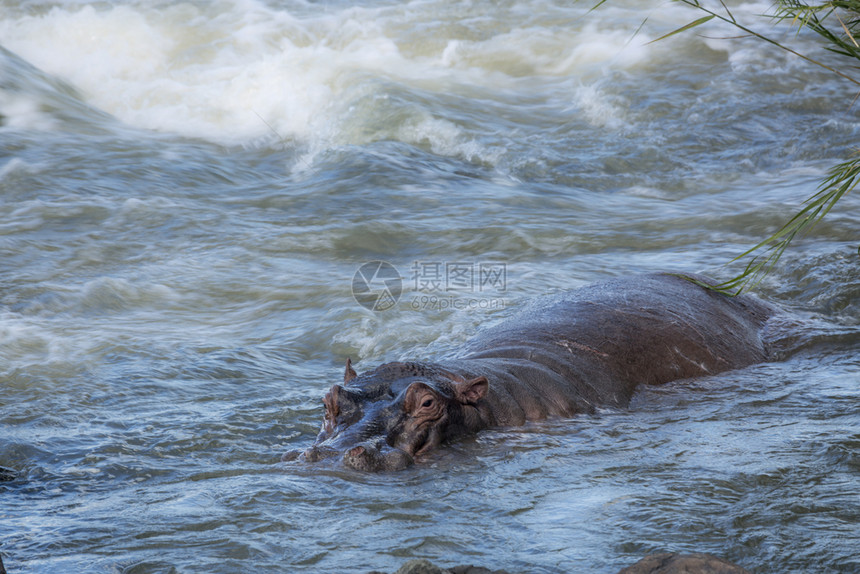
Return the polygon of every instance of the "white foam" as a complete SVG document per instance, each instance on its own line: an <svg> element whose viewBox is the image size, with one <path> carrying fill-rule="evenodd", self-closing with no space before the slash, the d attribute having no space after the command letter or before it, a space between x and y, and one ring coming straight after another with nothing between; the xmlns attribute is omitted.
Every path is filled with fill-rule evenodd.
<svg viewBox="0 0 860 574"><path fill-rule="evenodd" d="M244 14L239 3L233 3L218 17L187 5L161 11L145 7L119 6L98 10L90 6L68 9L56 7L44 15L3 20L0 30L6 45L42 70L65 79L80 89L91 103L135 126L186 135L236 142L263 134L267 128L255 114L270 118L284 133L300 132L310 121L315 105L324 105L328 97L325 79L314 74L313 55L291 44L288 37L276 38L277 22L261 13L262 6L251 6L252 10Z"/></svg>
<svg viewBox="0 0 860 574"><path fill-rule="evenodd" d="M39 164L29 163L15 156L0 167L0 182L7 180L21 174L34 174L39 172L43 167Z"/></svg>
<svg viewBox="0 0 860 574"><path fill-rule="evenodd" d="M0 374L6 374L15 370L33 366L76 365L86 353L79 353L75 346L80 340L73 341L68 337L62 337L52 330L50 323L39 318L25 317L16 313L0 310L0 348L4 349L0 357Z"/></svg>
<svg viewBox="0 0 860 574"><path fill-rule="evenodd" d="M2 127L17 130L32 130L47 131L57 128L57 123L53 117L42 109L41 102L25 94L10 92L0 91L0 113L3 117Z"/></svg>
<svg viewBox="0 0 860 574"><path fill-rule="evenodd" d="M101 277L85 283L77 295L76 305L82 310L89 311L105 312L121 309L148 307L156 304L161 305L165 302L179 301L180 297L174 290L165 285L151 282L141 283L133 282L123 278L109 277Z"/></svg>
<svg viewBox="0 0 860 574"><path fill-rule="evenodd" d="M622 127L625 123L625 116L624 109L612 102L599 86L593 84L579 86L574 92L580 110L585 119L593 126L615 129Z"/></svg>
<svg viewBox="0 0 860 574"><path fill-rule="evenodd" d="M529 90L522 78L558 82L559 78L588 83L604 74L606 67L633 67L647 60L653 51L643 33L631 40L636 23L648 13L634 8L606 7L587 14L587 6L552 6L537 0L503 10L481 3L455 9L437 0L365 7L325 7L325 11L302 4L274 8L256 0L227 0L210 4L59 6L42 13L0 16L0 35L5 45L32 64L74 85L89 103L133 126L232 144L287 140L304 148L306 163L322 150L369 141L372 137L391 138L428 146L433 152L493 163L499 155L448 118L438 118L418 102L403 113L387 96L392 89L441 97L454 93L496 95ZM610 125L624 118L586 89L575 96L594 125ZM12 115L19 122L40 122L35 109L27 109L24 102L6 102L6 108L19 106ZM461 11L472 17L464 24Z"/></svg>

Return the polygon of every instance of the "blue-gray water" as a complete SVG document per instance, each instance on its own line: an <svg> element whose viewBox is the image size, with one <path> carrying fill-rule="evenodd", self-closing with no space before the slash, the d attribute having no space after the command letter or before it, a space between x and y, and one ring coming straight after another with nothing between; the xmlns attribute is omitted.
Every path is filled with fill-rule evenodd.
<svg viewBox="0 0 860 574"><path fill-rule="evenodd" d="M829 166L850 155L860 132L853 87L827 73L750 39L717 40L736 33L720 27L646 44L700 15L674 5L610 2L589 14L590 5L542 0L368 2L11 2L0 2L0 396L0 465L20 470L20 480L0 485L0 552L10 572L392 572L409 557L534 573L613 572L656 550L713 552L759 573L860 572L860 346L859 199L850 195L807 237L792 248L757 293L798 315L784 360L708 378L641 390L629 410L482 433L397 474L370 475L278 461L284 451L310 444L319 426L323 391L340 379L348 355L360 372L383 361L441 355L537 295L615 276L662 269L706 272L724 279L740 267L722 265L779 227L813 191ZM403 274L403 293L395 307L375 314L356 304L350 288L359 265L385 259ZM505 269L504 283L414 290L446 267ZM768 3L733 5L732 12L777 33L756 17ZM797 45L820 55L816 39L802 34Z"/></svg>

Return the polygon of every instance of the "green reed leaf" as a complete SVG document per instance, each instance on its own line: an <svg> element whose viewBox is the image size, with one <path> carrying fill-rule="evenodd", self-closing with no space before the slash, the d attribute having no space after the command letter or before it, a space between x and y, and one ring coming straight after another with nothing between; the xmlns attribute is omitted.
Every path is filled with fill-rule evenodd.
<svg viewBox="0 0 860 574"><path fill-rule="evenodd" d="M711 15L700 18L683 26L648 43L648 44L660 41L675 35L686 31L701 25L711 20L717 16L711 13Z"/></svg>

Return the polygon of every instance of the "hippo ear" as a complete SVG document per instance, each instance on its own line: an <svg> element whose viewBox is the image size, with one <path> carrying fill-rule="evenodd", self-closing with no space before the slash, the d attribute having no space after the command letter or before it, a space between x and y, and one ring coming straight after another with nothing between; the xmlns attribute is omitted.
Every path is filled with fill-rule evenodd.
<svg viewBox="0 0 860 574"><path fill-rule="evenodd" d="M352 368L351 363L351 359L348 357L346 361L346 365L344 377L344 384L348 383L357 376L356 371Z"/></svg>
<svg viewBox="0 0 860 574"><path fill-rule="evenodd" d="M488 379L484 375L473 379L454 383L455 397L460 403L474 405L487 394L489 387Z"/></svg>

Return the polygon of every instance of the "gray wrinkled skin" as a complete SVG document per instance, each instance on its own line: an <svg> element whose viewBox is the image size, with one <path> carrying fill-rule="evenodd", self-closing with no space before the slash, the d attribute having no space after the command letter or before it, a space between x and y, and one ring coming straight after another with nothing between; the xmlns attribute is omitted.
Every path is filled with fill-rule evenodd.
<svg viewBox="0 0 860 574"><path fill-rule="evenodd" d="M288 452L283 459L313 461L340 456L345 467L373 472L403 469L446 441L491 427L521 425L528 421L593 412L598 406L626 407L637 386L713 374L764 361L769 357L762 335L775 308L749 296L729 298L671 274L652 274L600 283L563 294L542 298L503 323L483 331L465 345L459 357L437 363L397 362L384 364L369 372L356 374L348 360L343 385L334 384L324 398L325 418L316 442L304 452Z"/></svg>

